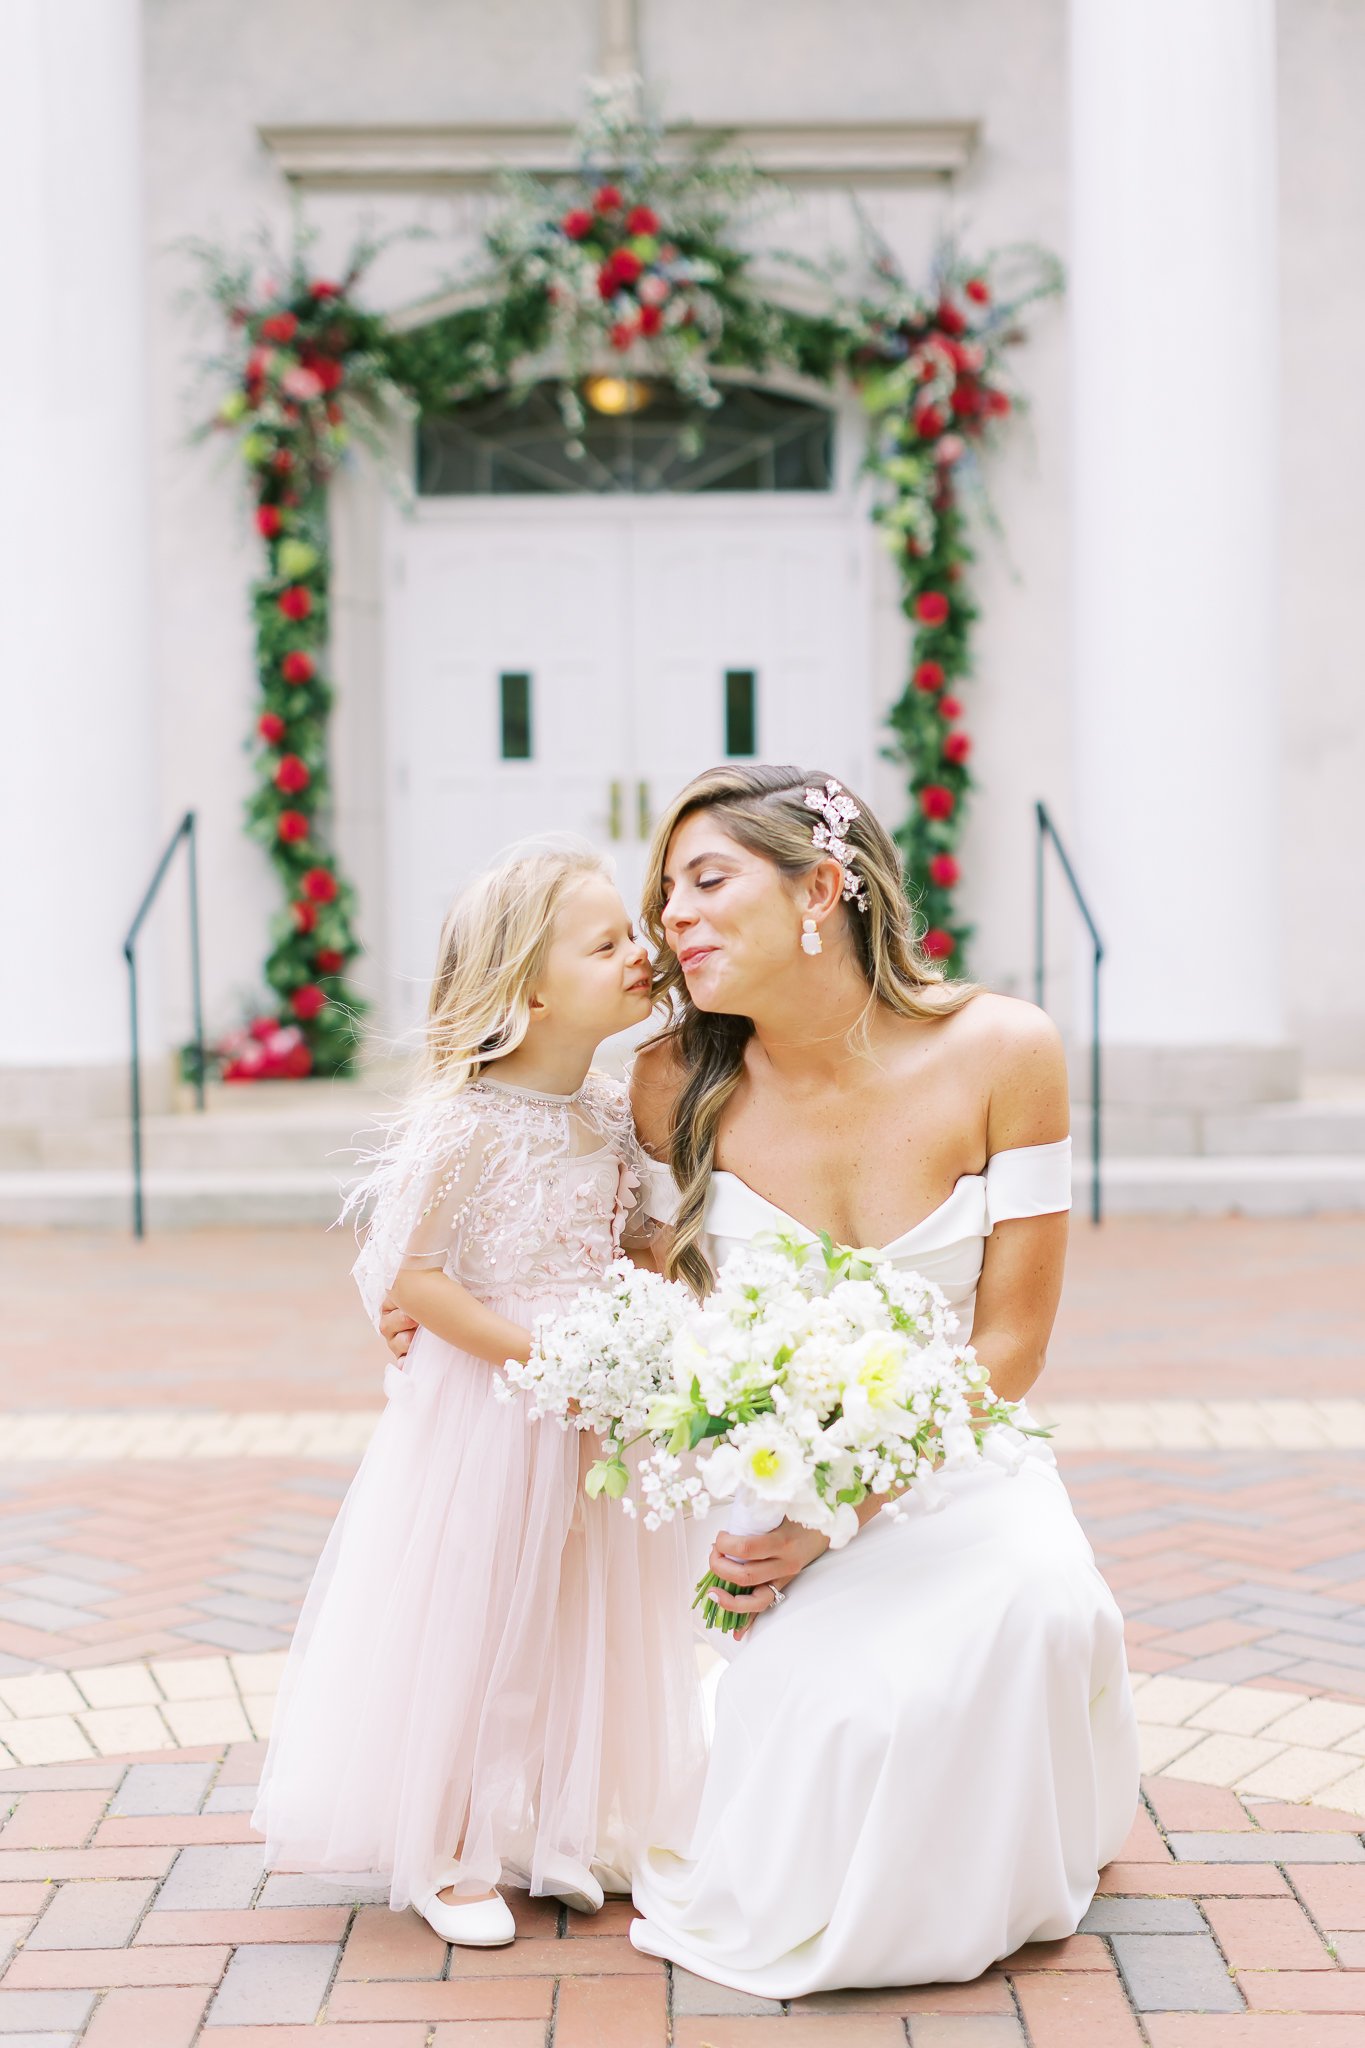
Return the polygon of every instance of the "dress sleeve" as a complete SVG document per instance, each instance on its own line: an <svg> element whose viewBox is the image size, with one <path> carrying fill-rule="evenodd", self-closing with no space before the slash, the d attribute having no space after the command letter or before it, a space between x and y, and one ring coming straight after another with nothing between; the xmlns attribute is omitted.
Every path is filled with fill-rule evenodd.
<svg viewBox="0 0 1365 2048"><path fill-rule="evenodd" d="M421 1109L392 1129L388 1143L369 1159L370 1173L348 1194L342 1216L370 1217L352 1273L371 1321L377 1321L384 1300L404 1267L443 1268L484 1174L488 1136L473 1105L458 1100Z"/></svg>
<svg viewBox="0 0 1365 2048"><path fill-rule="evenodd" d="M1055 1143L1006 1149L989 1157L985 1176L988 1215L991 1228L1003 1221L1062 1212L1071 1209L1071 1141L1069 1137Z"/></svg>

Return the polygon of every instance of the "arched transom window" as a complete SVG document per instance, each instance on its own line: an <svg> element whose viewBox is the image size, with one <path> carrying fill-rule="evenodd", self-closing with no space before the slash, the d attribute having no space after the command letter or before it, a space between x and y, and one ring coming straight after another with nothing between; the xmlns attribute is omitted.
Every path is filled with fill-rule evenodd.
<svg viewBox="0 0 1365 2048"><path fill-rule="evenodd" d="M826 492L833 486L833 419L829 409L804 399L745 386L728 386L718 407L701 413L667 385L605 375L587 380L587 422L575 453L561 416L556 387L542 383L523 396L501 393L421 417L418 433L418 493L423 496L583 493Z"/></svg>

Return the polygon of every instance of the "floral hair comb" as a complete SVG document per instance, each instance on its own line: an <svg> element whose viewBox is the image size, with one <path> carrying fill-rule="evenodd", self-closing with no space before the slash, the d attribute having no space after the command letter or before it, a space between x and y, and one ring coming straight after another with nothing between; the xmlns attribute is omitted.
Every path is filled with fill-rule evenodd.
<svg viewBox="0 0 1365 2048"><path fill-rule="evenodd" d="M813 826L813 841L816 848L828 853L843 866L843 897L865 913L868 908L868 899L865 887L853 864L855 851L844 836L847 826L861 815L860 809L836 779L830 778L823 788L806 788L804 795L805 806L821 813L822 822Z"/></svg>

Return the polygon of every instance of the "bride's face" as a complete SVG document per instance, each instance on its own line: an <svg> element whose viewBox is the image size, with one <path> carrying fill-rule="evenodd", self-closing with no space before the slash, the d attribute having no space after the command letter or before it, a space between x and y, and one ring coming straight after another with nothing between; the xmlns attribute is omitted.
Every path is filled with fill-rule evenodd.
<svg viewBox="0 0 1365 2048"><path fill-rule="evenodd" d="M752 1016L777 975L788 973L800 954L801 915L794 896L776 865L731 838L711 811L702 810L685 817L670 841L665 862L663 928L665 939L679 961L691 1001L701 1010Z"/></svg>

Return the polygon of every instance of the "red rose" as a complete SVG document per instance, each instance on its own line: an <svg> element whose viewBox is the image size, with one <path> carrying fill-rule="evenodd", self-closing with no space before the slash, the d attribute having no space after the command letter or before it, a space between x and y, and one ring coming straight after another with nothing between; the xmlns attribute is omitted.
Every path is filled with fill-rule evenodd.
<svg viewBox="0 0 1365 2048"><path fill-rule="evenodd" d="M303 842L309 837L309 821L306 815L295 809L287 809L280 813L277 823L278 838L287 843Z"/></svg>
<svg viewBox="0 0 1365 2048"><path fill-rule="evenodd" d="M281 531L283 524L283 517L279 508L270 504L264 504L257 507L256 514L256 522L260 536L270 539L276 537Z"/></svg>
<svg viewBox="0 0 1365 2048"><path fill-rule="evenodd" d="M1004 391L996 389L987 389L982 394L982 404L984 412L990 417L1003 417L1011 411L1011 400Z"/></svg>
<svg viewBox="0 0 1365 2048"><path fill-rule="evenodd" d="M946 421L939 409L931 404L920 408L913 414L913 423L921 438L932 438L942 433L946 425Z"/></svg>
<svg viewBox="0 0 1365 2048"><path fill-rule="evenodd" d="M266 742L273 745L283 738L286 728L286 723L283 717L272 711L267 711L259 717L257 729L259 736Z"/></svg>
<svg viewBox="0 0 1365 2048"><path fill-rule="evenodd" d="M332 392L339 388L344 380L344 367L336 358L323 356L317 359L312 366L314 372L322 386L324 393Z"/></svg>
<svg viewBox="0 0 1365 2048"><path fill-rule="evenodd" d="M280 593L277 601L280 612L287 618L294 621L301 621L310 615L313 603L312 596L306 587L299 585L292 585L287 587Z"/></svg>
<svg viewBox="0 0 1365 2048"><path fill-rule="evenodd" d="M658 306L646 305L641 310L639 320L641 332L647 336L654 335L660 330L662 323L662 311Z"/></svg>
<svg viewBox="0 0 1365 2048"><path fill-rule="evenodd" d="M321 949L315 956L314 962L315 970L321 975L334 975L341 971L345 963L345 957L343 953L334 949Z"/></svg>
<svg viewBox="0 0 1365 2048"><path fill-rule="evenodd" d="M593 216L589 211L579 208L571 210L564 215L560 224L561 230L569 239L580 241L586 238L593 226Z"/></svg>
<svg viewBox="0 0 1365 2048"><path fill-rule="evenodd" d="M273 453L271 466L278 473L284 474L290 472L294 468L295 460L293 453L288 448L280 448Z"/></svg>
<svg viewBox="0 0 1365 2048"><path fill-rule="evenodd" d="M296 900L290 905L296 931L301 934L310 934L315 930L317 921L317 910L312 903L302 900Z"/></svg>
<svg viewBox="0 0 1365 2048"><path fill-rule="evenodd" d="M952 337L960 336L965 330L966 322L960 310L949 301L945 300L938 308L935 322L943 334Z"/></svg>
<svg viewBox="0 0 1365 2048"><path fill-rule="evenodd" d="M617 287L616 258L611 256L599 269L597 281L599 295L605 300L610 300L615 294Z"/></svg>
<svg viewBox="0 0 1365 2048"><path fill-rule="evenodd" d="M967 281L964 287L965 295L977 305L984 306L989 302L991 296L989 286L982 277L973 277Z"/></svg>
<svg viewBox="0 0 1365 2048"><path fill-rule="evenodd" d="M254 1040L263 1043L275 1034L279 1027L279 1020L269 1016L259 1016L250 1021L248 1028L250 1035Z"/></svg>
<svg viewBox="0 0 1365 2048"><path fill-rule="evenodd" d="M313 1061L311 1052L307 1045L301 1044L290 1049L284 1057L282 1064L285 1075L290 1078L304 1078L312 1071Z"/></svg>
<svg viewBox="0 0 1365 2048"><path fill-rule="evenodd" d="M929 863L929 873L931 881L936 885L945 889L955 887L960 877L959 862L951 854L941 853L933 856Z"/></svg>
<svg viewBox="0 0 1365 2048"><path fill-rule="evenodd" d="M951 816L955 807L955 798L952 790L944 785L928 784L919 791L919 800L922 811L926 818L934 820L946 820Z"/></svg>
<svg viewBox="0 0 1365 2048"><path fill-rule="evenodd" d="M628 249L617 250L611 260L618 284L626 286L634 284L640 276L643 268L640 258Z"/></svg>
<svg viewBox="0 0 1365 2048"><path fill-rule="evenodd" d="M922 557L925 551L922 545L914 535L908 535L906 539L905 552L912 559L918 559Z"/></svg>
<svg viewBox="0 0 1365 2048"><path fill-rule="evenodd" d="M622 321L613 325L610 331L610 341L613 348L623 352L630 348L636 336L637 328L633 321Z"/></svg>
<svg viewBox="0 0 1365 2048"><path fill-rule="evenodd" d="M305 873L301 884L304 895L314 902L327 903L334 901L338 894L338 886L335 876L328 868L314 867Z"/></svg>
<svg viewBox="0 0 1365 2048"><path fill-rule="evenodd" d="M294 1015L302 1021L313 1019L326 1006L328 999L324 991L315 984L309 983L302 986L293 992L290 1002Z"/></svg>
<svg viewBox="0 0 1365 2048"><path fill-rule="evenodd" d="M311 284L309 289L313 298L317 300L328 300L337 298L341 296L341 286L334 282L323 280L315 280Z"/></svg>
<svg viewBox="0 0 1365 2048"><path fill-rule="evenodd" d="M968 418L975 417L981 409L981 394L978 386L969 379L964 379L956 384L951 397L951 409L957 418Z"/></svg>
<svg viewBox="0 0 1365 2048"><path fill-rule="evenodd" d="M955 949L952 934L938 927L931 927L925 933L921 941L921 949L930 959L947 959Z"/></svg>
<svg viewBox="0 0 1365 2048"><path fill-rule="evenodd" d="M949 601L943 593L936 591L926 591L917 598L914 608L914 617L920 624L931 627L940 627L947 621L949 614Z"/></svg>
<svg viewBox="0 0 1365 2048"><path fill-rule="evenodd" d="M286 683L296 685L307 683L315 675L315 666L311 656L302 651L291 651L284 655L281 666L282 676Z"/></svg>
<svg viewBox="0 0 1365 2048"><path fill-rule="evenodd" d="M297 332L299 323L296 316L289 310L268 317L261 324L260 332L262 339L275 343L286 344L292 340Z"/></svg>
<svg viewBox="0 0 1365 2048"><path fill-rule="evenodd" d="M622 194L616 186L605 183L595 194L593 204L597 213L606 213L620 208L622 201Z"/></svg>
<svg viewBox="0 0 1365 2048"><path fill-rule="evenodd" d="M944 685L945 673L941 663L927 659L916 666L913 679L915 687L926 694L934 693Z"/></svg>
<svg viewBox="0 0 1365 2048"><path fill-rule="evenodd" d="M957 719L961 714L962 707L960 701L949 695L944 695L939 702L938 709L940 714L944 719L949 721Z"/></svg>
<svg viewBox="0 0 1365 2048"><path fill-rule="evenodd" d="M971 739L965 732L953 731L946 735L943 742L942 751L943 758L947 761L958 764L964 763L971 751Z"/></svg>
<svg viewBox="0 0 1365 2048"><path fill-rule="evenodd" d="M276 769L274 779L276 787L284 794L298 794L307 788L312 778L306 763L297 755L291 753L283 756Z"/></svg>
<svg viewBox="0 0 1365 2048"><path fill-rule="evenodd" d="M627 219L627 231L633 236L652 236L657 234L660 225L659 218L651 208L645 205L638 205L632 209Z"/></svg>

